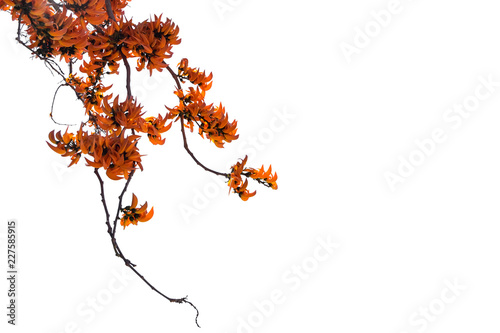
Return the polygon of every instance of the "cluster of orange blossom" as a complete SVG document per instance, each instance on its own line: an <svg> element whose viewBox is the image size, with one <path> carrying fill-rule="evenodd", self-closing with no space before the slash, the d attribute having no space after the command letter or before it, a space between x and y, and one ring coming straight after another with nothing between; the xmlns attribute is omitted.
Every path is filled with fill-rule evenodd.
<svg viewBox="0 0 500 333"><path fill-rule="evenodd" d="M254 179L260 183L264 185L273 189L277 189L277 185L276 183L277 177L277 173L272 174L272 170L271 165L266 172L264 166L259 169L249 168L245 168L247 160L247 156L241 161L243 162L238 162L232 167L230 176L229 185L230 189L233 189L234 192L239 194L240 198L245 201L252 197L256 194L256 191L250 193L247 189L248 184L248 180L243 181L241 175Z"/></svg>
<svg viewBox="0 0 500 333"><path fill-rule="evenodd" d="M246 168L247 157L233 165L229 173L216 172L202 165L189 150L183 128L188 128L192 133L196 126L200 136L209 140L220 148L238 138L236 120L230 121L223 105L206 104L205 99L206 92L212 87L212 74L190 66L187 59L180 60L176 74L166 60L171 59L173 46L180 43L179 28L169 19L163 19L162 15L137 23L127 19L124 10L130 0L0 0L0 10L8 12L18 25L17 41L30 50L32 54L46 62L62 79L62 85L69 86L84 105L84 119L75 133L50 131L48 146L57 153L71 159L70 166L78 163L83 155L87 166L93 167L102 185L98 170L102 168L111 180L127 179L125 191L132 175L138 167L143 170L140 153L137 143L144 134L153 145L163 145L166 139L161 136L171 128L173 122L180 121L184 142L184 147L197 163L206 170L226 178L229 188L244 201L256 194L247 190L249 178L275 190L277 175L263 166L259 169ZM178 105L171 107L166 106L167 112L163 115L152 116L147 113L131 93L131 70L128 59L137 59L136 71L148 70L150 75L167 69L177 86L173 92L179 99ZM119 206L120 222L123 227L152 219L153 209L147 212L147 203L138 208L138 198L133 194L132 203L125 207ZM102 83L106 75L117 74L122 69L125 65L127 96L123 98L110 92L111 87ZM56 61L68 65L69 73L63 73ZM110 235L114 238L114 230Z"/></svg>
<svg viewBox="0 0 500 333"><path fill-rule="evenodd" d="M124 214L122 219L124 228L130 224L137 225L138 222L146 222L151 219L154 213L154 207L147 213L147 202L139 208L136 208L138 203L137 197L133 193L132 201L131 205L123 208L123 212Z"/></svg>

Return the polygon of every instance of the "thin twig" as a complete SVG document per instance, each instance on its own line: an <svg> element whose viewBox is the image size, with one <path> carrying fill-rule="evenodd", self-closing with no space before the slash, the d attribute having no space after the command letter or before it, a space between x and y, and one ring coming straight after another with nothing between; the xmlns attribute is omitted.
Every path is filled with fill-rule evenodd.
<svg viewBox="0 0 500 333"><path fill-rule="evenodd" d="M23 43L21 41L20 35L21 37L21 20L22 16L20 15L18 19L17 36L17 38L16 38L19 43Z"/></svg>
<svg viewBox="0 0 500 333"><path fill-rule="evenodd" d="M119 256L118 250L116 246L115 245L115 241L113 241L114 238L112 233L112 229L110 223L110 216L107 205L104 192L104 183L98 171L98 168L95 168L94 171L95 174L98 179L100 185L100 189L101 201L105 210L106 220L105 222L107 226L107 231L108 233L111 237L111 241L113 245L113 247L115 251L116 256Z"/></svg>
<svg viewBox="0 0 500 333"><path fill-rule="evenodd" d="M18 21L18 25L17 36L16 40L22 45L29 50L33 55L38 57L43 60L46 66L49 65L51 69L61 76L65 81L65 79L64 73L61 69L58 64L56 64L53 60L48 58L45 56L41 56L31 49L26 43L21 40L21 20L22 16L19 16ZM36 31L39 35L39 31L35 24L33 24L33 20L29 14L26 14L27 17L32 24L32 26Z"/></svg>
<svg viewBox="0 0 500 333"><path fill-rule="evenodd" d="M62 70L59 65L52 60L44 56L42 56L33 51L32 49L23 42L18 39L18 42L32 53L32 55L37 57L44 61L45 65L48 66L65 80L64 72Z"/></svg>
<svg viewBox="0 0 500 333"><path fill-rule="evenodd" d="M58 92L61 87L66 86L70 86L67 84L62 84L60 85L59 85L54 94L52 103L51 107L50 116L54 123L58 125L70 126L74 126L77 124L63 124L56 121L53 116L53 112L55 100Z"/></svg>
<svg viewBox="0 0 500 333"><path fill-rule="evenodd" d="M132 170L128 177L127 181L119 197L119 201L116 215L115 219L113 223L112 237L115 237L117 222L119 218L120 213L122 208L122 200L124 195L133 176L135 172L135 168L134 170Z"/></svg>

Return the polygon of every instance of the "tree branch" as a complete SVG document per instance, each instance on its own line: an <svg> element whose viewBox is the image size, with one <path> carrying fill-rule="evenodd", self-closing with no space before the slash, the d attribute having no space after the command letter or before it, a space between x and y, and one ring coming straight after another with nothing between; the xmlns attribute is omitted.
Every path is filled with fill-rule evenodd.
<svg viewBox="0 0 500 333"><path fill-rule="evenodd" d="M100 185L100 189L101 201L103 205L104 211L105 209L106 220L105 222L107 226L107 231L111 238L111 240L115 253L116 256L120 256L116 245L114 239L110 222L110 216L107 205L104 192L104 183L98 171L98 168L95 168L94 171L95 174L98 179Z"/></svg>

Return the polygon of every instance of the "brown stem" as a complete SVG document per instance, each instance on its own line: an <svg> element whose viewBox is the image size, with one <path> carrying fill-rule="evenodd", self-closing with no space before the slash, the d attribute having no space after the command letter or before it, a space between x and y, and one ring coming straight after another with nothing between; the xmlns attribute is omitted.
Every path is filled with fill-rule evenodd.
<svg viewBox="0 0 500 333"><path fill-rule="evenodd" d="M98 171L98 168L94 168L94 172L99 181L100 187L101 202L102 202L105 211L106 219L107 231L111 238L111 242L112 242L116 257L117 256L119 256L118 250L116 245L115 244L114 238L112 232L112 228L110 222L110 216L107 205L104 192L104 183Z"/></svg>
<svg viewBox="0 0 500 333"><path fill-rule="evenodd" d="M109 234L115 251L115 254L123 260L125 265L128 267L139 277L153 290L171 302L180 304L185 303L191 305L196 311L195 323L199 328L198 320L199 312L194 304L187 300L187 296L182 298L172 298L167 296L154 287L143 275L139 273L134 264L129 261L125 256L118 245L113 231L109 220L110 216L105 197L104 192L104 183L99 173L97 167L94 171L98 179L100 185L101 195L101 200L105 211L106 217L106 222L108 234ZM125 192L128 182L127 183L120 197L122 197Z"/></svg>
<svg viewBox="0 0 500 333"><path fill-rule="evenodd" d="M202 164L194 155L190 149L189 149L185 133L183 117L181 114L179 115L181 126L181 130L185 149L195 162L201 167L205 170L207 171L215 174L221 176L229 177L230 175L226 173L222 173L211 169Z"/></svg>
<svg viewBox="0 0 500 333"><path fill-rule="evenodd" d="M130 65L126 56L121 49L119 49L122 59L124 62L126 69L126 83L127 95L127 99L130 99L132 95L131 90L131 70Z"/></svg>
<svg viewBox="0 0 500 333"><path fill-rule="evenodd" d="M21 20L22 16L20 15L18 19L17 36L16 40L20 43L22 43L21 40Z"/></svg>
<svg viewBox="0 0 500 333"><path fill-rule="evenodd" d="M180 91L182 88L180 82L177 75L175 73L170 67L171 66L167 65L167 69L173 78L177 85L177 87Z"/></svg>
<svg viewBox="0 0 500 333"><path fill-rule="evenodd" d="M111 2L110 0L105 0L106 9L108 16L111 20L116 22L116 17L115 19L114 13L112 9Z"/></svg>

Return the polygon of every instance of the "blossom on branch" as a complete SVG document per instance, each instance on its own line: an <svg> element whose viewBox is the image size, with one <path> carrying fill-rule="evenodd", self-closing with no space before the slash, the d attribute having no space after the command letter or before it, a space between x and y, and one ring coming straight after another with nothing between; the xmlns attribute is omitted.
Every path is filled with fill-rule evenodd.
<svg viewBox="0 0 500 333"><path fill-rule="evenodd" d="M136 195L132 194L132 204L122 207L122 199L137 169L143 169L139 145L140 138L146 136L152 145L163 145L167 139L162 137L171 127L174 122L180 121L183 147L196 163L205 170L219 176L226 177L230 192L237 193L242 200L246 201L257 193L248 191L249 179L276 190L277 174L272 172L271 166L257 169L246 167L247 156L232 166L230 173L219 172L209 168L199 161L189 148L185 128L192 132L196 129L201 137L210 140L217 148L238 139L236 119L231 121L222 103L214 104L205 101L206 92L211 90L213 75L199 68L191 67L187 58L182 58L177 67L177 73L170 67L169 60L173 55L173 46L180 44L179 27L170 19L164 19L161 15L136 23L126 17L124 10L130 0L0 0L0 11L6 11L17 24L17 41L31 52L32 57L42 60L51 72L62 79L55 95L62 86L70 87L83 107L79 129L69 133L69 126L64 132L53 130L48 134L48 146L56 153L70 159L68 167L77 164L83 155L87 166L92 168L99 182L101 199L105 212L107 229L115 252L147 285L171 302L190 304L198 312L197 308L185 298L169 298L152 286L134 267L120 249L114 233L119 222L122 228L151 220L155 209L148 210L147 202L139 207ZM131 60L136 61L135 71L148 70L150 75L165 70L171 75L176 87L173 93L178 98L178 103L166 107L166 113L153 116L158 111L145 109L132 93L133 77ZM107 178L124 183L113 221L105 195L105 183L101 177L100 168L105 171ZM108 76L119 74L119 69L125 76L123 83L127 92L126 97L120 100L119 95L110 91L112 87L107 80Z"/></svg>
<svg viewBox="0 0 500 333"><path fill-rule="evenodd" d="M153 206L149 212L147 210L148 205L147 202L139 208L137 208L138 200L135 194L132 194L132 201L131 205L122 208L121 211L123 214L120 220L120 224L122 225L124 229L131 224L136 225L140 222L146 222L150 220L154 214L154 208Z"/></svg>
<svg viewBox="0 0 500 333"><path fill-rule="evenodd" d="M249 173L249 177L258 181L258 182L275 190L278 188L276 181L278 177L277 178L277 173L272 174L272 168L270 165L267 171L265 169L263 165L260 169L248 168L247 168L243 171L245 171Z"/></svg>
<svg viewBox="0 0 500 333"><path fill-rule="evenodd" d="M257 191L249 192L247 188L248 184L248 179L243 180L242 176L253 179L262 184L275 190L278 188L276 181L278 177L276 173L272 174L272 168L270 165L267 171L265 169L263 165L260 169L249 168L245 168L248 156L244 156L246 157L241 161L232 166L231 172L228 176L228 185L230 189L229 191L233 190L233 192L238 194L243 201L247 201L249 198L254 196Z"/></svg>

